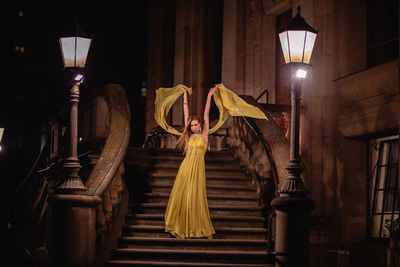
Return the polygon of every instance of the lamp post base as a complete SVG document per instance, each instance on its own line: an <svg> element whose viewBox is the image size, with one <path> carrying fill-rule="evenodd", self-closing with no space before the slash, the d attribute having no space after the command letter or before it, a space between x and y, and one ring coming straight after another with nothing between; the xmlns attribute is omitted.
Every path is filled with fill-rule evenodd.
<svg viewBox="0 0 400 267"><path fill-rule="evenodd" d="M64 267L79 266L95 266L96 254L96 210L102 200L96 196L91 196L64 194L54 194L49 197L49 202L52 207L51 218L52 231L50 233L48 247L50 266Z"/></svg>
<svg viewBox="0 0 400 267"><path fill-rule="evenodd" d="M314 201L306 197L286 196L288 197L279 197L272 200L271 205L276 211L276 239L275 246L276 262L275 267L309 267L309 224L310 212L315 206Z"/></svg>
<svg viewBox="0 0 400 267"><path fill-rule="evenodd" d="M87 189L83 184L81 180L79 175L79 171L81 167L77 159L74 159L68 158L66 163L65 163L63 167L64 167L66 174L66 176L63 182L56 188L56 192L60 193L74 191L83 191Z"/></svg>

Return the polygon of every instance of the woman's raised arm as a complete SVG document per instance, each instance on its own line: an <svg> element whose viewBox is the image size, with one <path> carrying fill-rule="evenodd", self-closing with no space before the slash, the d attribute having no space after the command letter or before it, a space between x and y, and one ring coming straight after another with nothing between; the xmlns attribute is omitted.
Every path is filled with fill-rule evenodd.
<svg viewBox="0 0 400 267"><path fill-rule="evenodd" d="M184 121L185 127L186 129L189 119L189 111L188 102L187 91L188 90L184 89L183 102L184 117Z"/></svg>

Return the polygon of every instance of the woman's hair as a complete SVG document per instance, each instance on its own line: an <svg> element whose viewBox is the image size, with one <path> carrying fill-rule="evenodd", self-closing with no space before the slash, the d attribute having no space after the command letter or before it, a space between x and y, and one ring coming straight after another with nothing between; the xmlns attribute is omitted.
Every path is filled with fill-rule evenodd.
<svg viewBox="0 0 400 267"><path fill-rule="evenodd" d="M177 142L177 147L184 150L186 153L188 142L192 134L194 134L191 129L191 125L192 121L197 120L202 126L202 123L198 116L194 115L193 115L189 117L188 122L185 128L183 133Z"/></svg>

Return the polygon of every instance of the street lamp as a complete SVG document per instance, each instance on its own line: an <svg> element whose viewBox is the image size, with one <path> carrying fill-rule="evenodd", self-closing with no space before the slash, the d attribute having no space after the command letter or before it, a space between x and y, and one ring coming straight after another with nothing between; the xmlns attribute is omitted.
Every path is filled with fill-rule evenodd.
<svg viewBox="0 0 400 267"><path fill-rule="evenodd" d="M303 81L307 76L307 72L310 67L310 61L315 41L318 33L315 29L305 22L304 18L300 14L300 7L297 7L297 14L288 25L279 31L279 37L286 65L290 66L292 76L291 101L291 122L290 145L290 158L287 168L288 174L283 185L280 189L280 196L272 200L271 205L276 209L276 231L275 254L277 258L277 266L308 266L309 226L308 228L309 213L315 206L314 202L306 196L308 193L300 176L304 169L299 153L300 104L301 96L301 85Z"/></svg>
<svg viewBox="0 0 400 267"><path fill-rule="evenodd" d="M294 195L304 195L305 191L303 182L300 176L303 170L303 166L299 154L299 137L300 115L301 85L302 81L306 78L314 45L318 31L305 22L304 18L300 14L300 6L297 7L297 14L288 25L279 31L279 36L284 57L285 63L289 65L291 69L293 80L293 86L291 92L291 103L292 107L291 114L290 158L287 169L290 175L289 175L280 191L283 195L287 194Z"/></svg>
<svg viewBox="0 0 400 267"><path fill-rule="evenodd" d="M315 41L318 33L315 29L305 22L304 18L300 14L300 5L297 9L298 13L292 20L289 24L279 31L279 37L284 57L285 63L290 65L296 72L296 78L305 78L307 73L307 69L309 65Z"/></svg>
<svg viewBox="0 0 400 267"><path fill-rule="evenodd" d="M65 168L66 174L65 178L61 184L57 187L57 191L62 192L66 192L78 190L87 190L80 179L79 172L81 166L78 159L77 154L78 126L78 113L79 91L80 84L83 82L83 72L85 65L91 42L91 38L84 37L77 31L76 36L68 37L60 37L60 44L64 66L64 68L70 69L74 74L69 100L70 104L70 154L63 167Z"/></svg>

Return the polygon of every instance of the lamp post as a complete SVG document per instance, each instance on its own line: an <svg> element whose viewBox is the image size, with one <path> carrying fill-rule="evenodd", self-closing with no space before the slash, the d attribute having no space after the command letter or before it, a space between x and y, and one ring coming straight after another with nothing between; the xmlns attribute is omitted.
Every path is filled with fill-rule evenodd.
<svg viewBox="0 0 400 267"><path fill-rule="evenodd" d="M70 69L74 74L69 98L70 106L70 138L69 151L70 153L64 165L66 175L63 181L56 189L59 192L68 192L78 190L86 190L86 189L81 180L79 175L79 171L81 167L77 155L78 129L78 115L79 89L80 85L83 81L83 72L91 42L91 38L81 37L77 32L76 36L68 37L60 37L60 45L63 59L64 67Z"/></svg>
<svg viewBox="0 0 400 267"><path fill-rule="evenodd" d="M309 213L314 207L314 202L307 197L308 193L300 176L304 169L299 153L300 104L301 96L301 84L306 77L310 62L312 52L316 38L318 32L305 22L304 18L300 14L300 7L297 7L298 13L287 26L280 30L279 35L281 45L286 65L290 66L292 75L291 102L291 123L290 146L290 158L287 168L288 174L283 185L280 190L280 196L272 200L271 205L276 209L276 230L275 255L277 259L276 266L308 266Z"/></svg>

